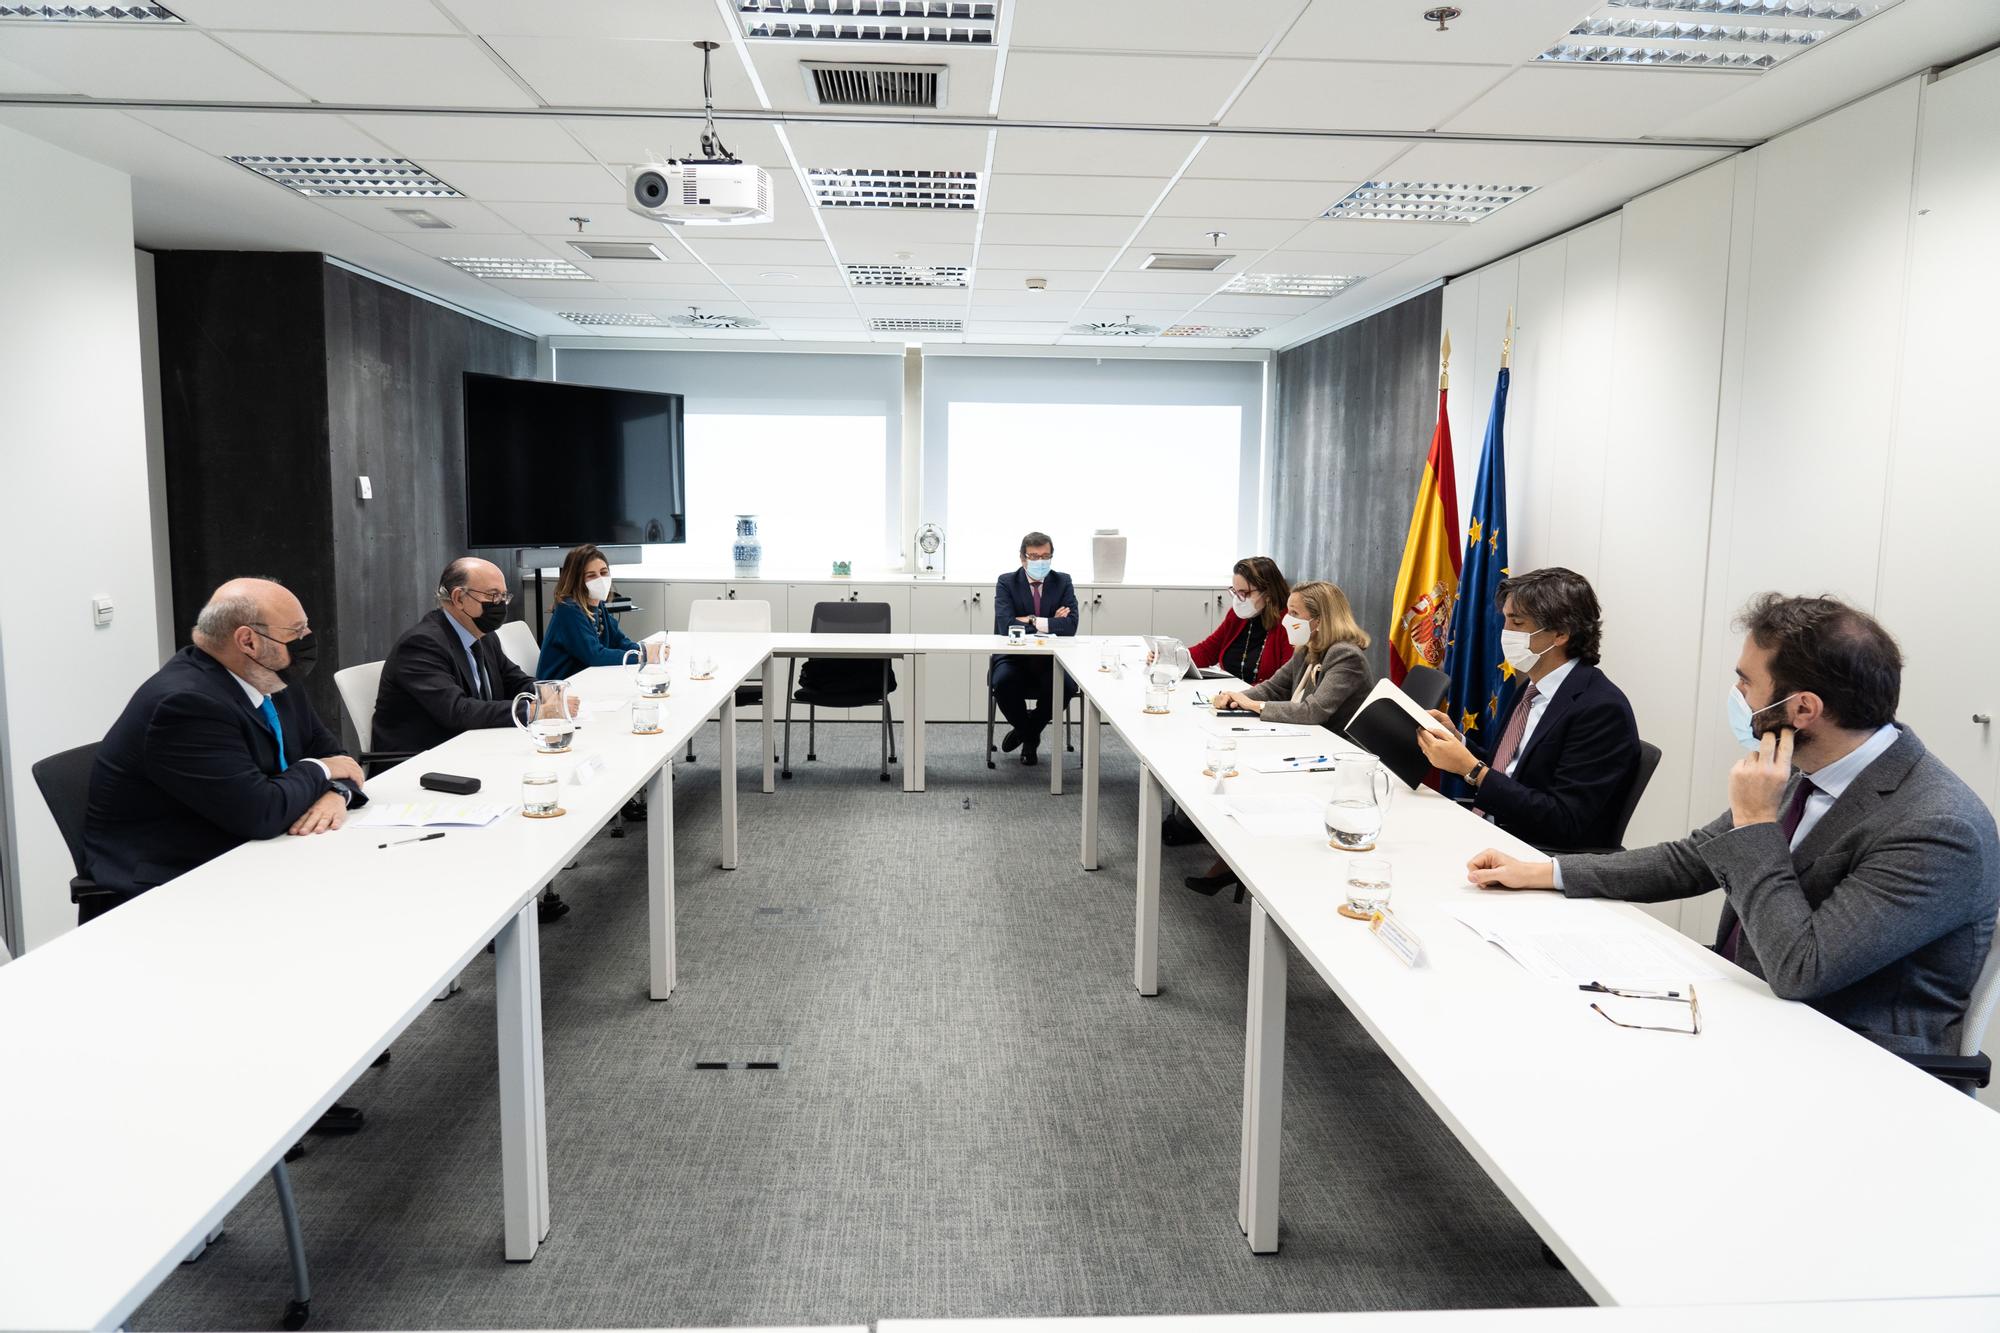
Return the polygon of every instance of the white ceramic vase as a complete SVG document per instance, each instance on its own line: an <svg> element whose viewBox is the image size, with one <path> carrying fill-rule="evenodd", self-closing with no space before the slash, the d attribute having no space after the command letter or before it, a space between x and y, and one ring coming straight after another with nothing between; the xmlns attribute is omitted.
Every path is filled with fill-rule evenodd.
<svg viewBox="0 0 2000 1333"><path fill-rule="evenodd" d="M737 514L735 518L735 534L732 546L733 571L737 577L757 577L760 572L763 548L761 540L758 515L752 514Z"/></svg>
<svg viewBox="0 0 2000 1333"><path fill-rule="evenodd" d="M1125 576L1128 538L1114 529L1098 529L1093 536L1093 570L1092 581L1096 583L1122 583Z"/></svg>

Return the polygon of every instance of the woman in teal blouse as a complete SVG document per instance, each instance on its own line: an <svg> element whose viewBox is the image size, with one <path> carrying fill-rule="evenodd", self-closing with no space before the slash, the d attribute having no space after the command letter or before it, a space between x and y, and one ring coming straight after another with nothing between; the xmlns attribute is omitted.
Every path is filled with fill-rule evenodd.
<svg viewBox="0 0 2000 1333"><path fill-rule="evenodd" d="M612 589L608 562L596 545L584 544L569 552L562 563L556 590L557 603L546 629L536 674L538 679L563 679L591 666L622 665L626 651L639 647L620 630L615 617L602 608Z"/></svg>

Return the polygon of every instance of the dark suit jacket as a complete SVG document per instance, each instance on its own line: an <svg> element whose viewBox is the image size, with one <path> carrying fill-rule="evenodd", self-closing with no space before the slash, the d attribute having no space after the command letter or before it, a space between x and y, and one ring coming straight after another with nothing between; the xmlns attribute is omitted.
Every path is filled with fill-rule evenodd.
<svg viewBox="0 0 2000 1333"><path fill-rule="evenodd" d="M1476 791L1474 804L1507 831L1542 848L1610 848L1618 846L1616 818L1639 768L1640 741L1631 707L1624 694L1597 666L1579 661L1570 669L1521 752L1513 776L1490 770ZM1469 748L1488 762L1505 728L1505 720L1484 741L1470 740ZM1522 707L1518 690L1512 708ZM1502 716L1511 720L1512 707Z"/></svg>
<svg viewBox="0 0 2000 1333"><path fill-rule="evenodd" d="M133 894L161 884L247 841L282 835L331 784L320 767L300 760L342 753L338 739L323 725L301 688L283 689L272 698L285 734L286 770L279 772L277 739L230 672L200 648L184 647L140 686L102 742L92 768L84 838L86 875L103 887Z"/></svg>
<svg viewBox="0 0 2000 1333"><path fill-rule="evenodd" d="M434 609L421 618L395 645L383 667L372 723L371 749L383 754L411 754L434 747L464 731L511 725L514 696L532 688L533 680L508 658L494 633L476 640L473 649L486 669L493 698L482 699L455 629L443 609Z"/></svg>
<svg viewBox="0 0 2000 1333"><path fill-rule="evenodd" d="M1905 729L1898 740L1858 775L1792 851L1776 822L1735 828L1729 812L1679 841L1608 856L1563 857L1559 862L1565 894L1661 902L1721 888L1728 896L1716 939L1719 948L1739 919L1744 927L1735 962L1768 982L1779 997L1801 1000L1895 1052L1956 1054L1969 995L1988 952L2000 906L2000 836L1985 804ZM1796 775L1779 808L1791 801Z"/></svg>
<svg viewBox="0 0 2000 1333"><path fill-rule="evenodd" d="M1077 635L1080 624L1080 609L1071 576L1052 569L1043 583L1040 614L1049 619L1051 634L1065 637ZM995 635L1005 636L1018 617L1036 615L1035 602L1025 568L1018 568L999 577L996 584L994 607ZM996 656L989 660L989 684L996 668L1009 659ZM1067 606L1071 614L1058 620L1055 615L1056 609Z"/></svg>

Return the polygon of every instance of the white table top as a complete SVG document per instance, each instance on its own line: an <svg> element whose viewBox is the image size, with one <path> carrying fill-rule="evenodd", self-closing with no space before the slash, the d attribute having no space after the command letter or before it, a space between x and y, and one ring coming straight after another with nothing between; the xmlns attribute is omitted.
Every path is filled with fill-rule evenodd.
<svg viewBox="0 0 2000 1333"><path fill-rule="evenodd" d="M1074 635L1069 641L1054 635L1030 636L1016 645L1003 636L974 634L842 634L799 632L779 632L768 635L741 637L757 639L768 645L768 650L778 656L901 656L938 653L971 654L1005 654L1052 657L1061 643L1070 641L1097 642L1095 638ZM678 633L669 636L677 645L688 637L705 638L713 636Z"/></svg>
<svg viewBox="0 0 2000 1333"><path fill-rule="evenodd" d="M1324 836L1252 838L1219 805L1202 771L1206 713L1191 702L1219 685L1182 681L1169 716L1144 715L1136 645L1122 680L1097 672L1095 650L1062 650L1077 679L1300 951L1595 1298L1610 1305L2000 1295L2000 1117L1803 1004L1778 1000L1766 986L1630 904L1475 890L1464 879L1464 861L1487 845L1531 856L1533 850L1429 790L1398 791L1378 849L1395 867L1394 913L1425 942L1425 965L1407 969L1360 923L1336 915L1347 854L1328 847ZM1620 1030L1597 1016L1574 987L1534 977L1445 912L1470 897L1513 910L1566 910L1581 922L1617 918L1727 975L1698 983L1706 1029L1700 1037ZM1226 784L1230 793L1325 791L1331 775L1244 773ZM1241 757L1299 753L1301 738L1238 738Z"/></svg>
<svg viewBox="0 0 2000 1333"><path fill-rule="evenodd" d="M2000 1327L2000 1299L1977 1298L1699 1307L1584 1307L1431 1311L1017 1319L881 1320L876 1333L1546 1333L1877 1333L1888 1328L1903 1333L1968 1333Z"/></svg>
<svg viewBox="0 0 2000 1333"><path fill-rule="evenodd" d="M690 684L679 662L663 735L632 737L626 716L606 710L586 719L571 756L540 757L514 727L466 733L369 781L372 801L450 800L421 790L416 778L433 769L480 777L480 799L517 804L522 772L550 766L567 777L584 757L602 756L606 767L590 785L561 789L568 816L542 821L509 816L484 829L451 829L442 840L381 848L418 830L348 827L327 835L249 843L0 968L0 1182L0 1329L94 1327L120 1322L494 936L764 657L758 645L718 645L716 680ZM583 697L608 706L635 693L625 668L598 668L576 678Z"/></svg>

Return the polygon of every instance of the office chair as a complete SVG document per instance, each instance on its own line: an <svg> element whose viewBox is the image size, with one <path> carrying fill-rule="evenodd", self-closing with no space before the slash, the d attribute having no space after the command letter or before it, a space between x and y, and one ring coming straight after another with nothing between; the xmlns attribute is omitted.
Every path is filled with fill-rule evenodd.
<svg viewBox="0 0 2000 1333"><path fill-rule="evenodd" d="M892 712L888 697L897 687L889 656L878 658L808 658L801 668L796 658L788 661L782 775L789 780L793 775L789 765L793 701L805 703L809 709L808 763L816 761L816 707L881 707L882 758L879 777L882 782L890 781L889 764L896 762ZM887 602L817 602L812 615L811 633L887 634L891 633L891 607Z"/></svg>
<svg viewBox="0 0 2000 1333"><path fill-rule="evenodd" d="M770 603L762 600L732 600L713 598L696 601L690 607L688 633L769 633L771 629ZM761 679L755 684L739 683L734 694L738 708L764 705ZM695 738L690 735L685 756L688 762L696 761Z"/></svg>
<svg viewBox="0 0 2000 1333"><path fill-rule="evenodd" d="M997 752L994 736L996 725L997 702L989 683L987 704L986 739L987 767L994 770L996 763L992 756ZM1070 710L1073 705L1081 714L1081 695L1077 694L1063 707L1063 716L1065 751L1074 752L1076 747L1071 730L1073 725L1080 728L1080 719L1071 719Z"/></svg>
<svg viewBox="0 0 2000 1333"><path fill-rule="evenodd" d="M1961 1027L1959 1055L1911 1054L1902 1058L1971 1096L1990 1084L1991 1078L1990 1058L1981 1052L1985 1033L2000 998L2000 923L1996 923L1996 929L1983 965L1972 989Z"/></svg>
<svg viewBox="0 0 2000 1333"><path fill-rule="evenodd" d="M533 679L538 673L540 650L535 634L526 621L512 620L503 624L498 632L499 642L504 654L528 676Z"/></svg>
<svg viewBox="0 0 2000 1333"><path fill-rule="evenodd" d="M1625 836L1636 809L1660 762L1662 753L1659 747L1642 740L1640 744L1640 757L1636 773L1620 805L1614 824L1614 845L1602 847L1566 848L1537 846L1537 850L1547 855L1566 854L1604 854L1622 851Z"/></svg>
<svg viewBox="0 0 2000 1333"><path fill-rule="evenodd" d="M124 894L100 888L83 874L83 836L90 772L99 744L93 743L49 756L33 764L30 770L69 850L76 874L71 883L71 897L78 905L80 926L125 901ZM286 1163L281 1157L270 1173L278 1198L290 1258L294 1292L281 1319L286 1330L302 1330L310 1316L311 1289L300 1226ZM199 1258L208 1241L188 1259Z"/></svg>
<svg viewBox="0 0 2000 1333"><path fill-rule="evenodd" d="M372 716L385 662L375 661L335 671L334 680L361 752L355 758L372 777L376 765L389 765L411 757L408 753L379 753L371 751Z"/></svg>
<svg viewBox="0 0 2000 1333"><path fill-rule="evenodd" d="M1441 709L1449 694L1450 678L1445 671L1425 665L1418 665L1409 669L1399 686L1422 710Z"/></svg>

